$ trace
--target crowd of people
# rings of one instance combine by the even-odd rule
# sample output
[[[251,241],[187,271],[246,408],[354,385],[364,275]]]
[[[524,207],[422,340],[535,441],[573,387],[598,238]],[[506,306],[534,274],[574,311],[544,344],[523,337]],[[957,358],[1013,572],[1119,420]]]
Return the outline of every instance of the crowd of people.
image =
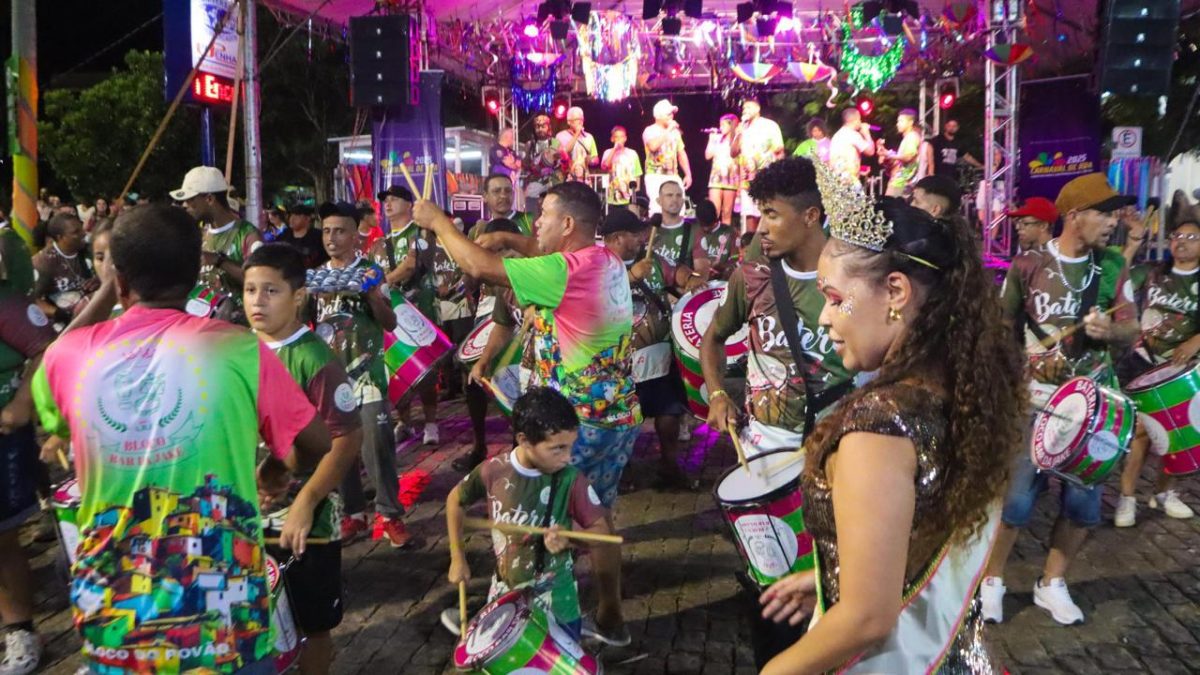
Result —
[[[162,203],[67,208],[46,199],[44,243],[33,256],[10,228],[0,227],[0,521],[0,617],[8,631],[0,675],[33,672],[40,660],[28,566],[16,534],[49,495],[45,462],[70,461],[79,493],[69,592],[87,672],[158,671],[275,672],[271,573],[287,577],[295,621],[307,639],[296,661],[302,673],[327,673],[335,657],[330,633],[343,618],[341,549],[374,528],[395,549],[413,545],[398,492],[396,445],[409,437],[437,446],[441,400],[462,395],[472,422],[473,446],[452,465],[466,476],[447,498],[448,581],[462,585],[473,576],[461,543],[468,507],[482,502],[491,523],[543,527],[544,537],[495,531],[496,566],[487,600],[530,587],[570,639],[629,644],[621,604],[621,548],[597,543],[574,553],[566,529],[611,536],[624,471],[646,418],[654,418],[661,489],[698,489],[678,460],[694,408],[670,321],[678,302],[703,288],[723,289],[698,349],[708,426],[734,436],[746,459],[804,449],[800,487],[817,564],[764,585],[744,580],[762,607],[750,618],[761,672],[1004,672],[984,641],[983,622],[1002,622],[1005,560],[1052,476],[1030,463],[1029,430],[1047,391],[1080,374],[1114,390],[1164,360],[1187,364],[1200,350],[1195,273],[1200,263],[1200,217],[1189,204],[1171,210],[1169,264],[1134,267],[1148,224],[1098,173],[1071,180],[1054,201],[1033,198],[1011,213],[1021,248],[1000,290],[982,266],[979,238],[960,215],[963,195],[944,167],[970,161],[950,123],[938,139],[924,141],[913,110],[898,113],[899,146],[886,148],[852,108],[834,135],[816,121],[793,156],[786,156],[779,128],[752,98],[712,130],[705,155],[714,164],[705,196],[685,218],[692,175],[671,102],[660,100],[644,133],[645,168],[618,126],[602,156],[577,107],[557,136],[543,114],[524,157],[502,132],[482,188],[488,216],[470,225],[403,185],[385,185],[374,204],[326,203],[271,211],[261,229],[243,217],[220,170],[197,166]],[[1071,561],[1101,518],[1100,486],[1063,481],[1061,511],[1034,601],[1062,625],[1084,620],[1065,583]],[[411,313],[457,346],[486,321],[493,324],[480,356],[467,364],[444,358],[417,385],[395,397],[387,346]],[[1149,448],[1159,449],[1143,423],[1124,469],[1116,525],[1136,524],[1134,488]],[[493,400],[511,420],[511,450],[490,456],[485,422]],[[1193,516],[1165,473],[1148,503],[1176,519]],[[577,592],[574,559],[590,555],[598,602],[587,612]],[[878,156],[888,172],[883,196],[875,197],[859,183],[864,155]],[[493,380],[507,359],[520,364],[519,392],[503,397]],[[745,362],[727,363],[726,343],[745,331]],[[358,275],[333,289],[311,280],[330,272]],[[1119,222],[1128,232],[1123,250],[1106,247]],[[603,190],[584,181],[593,168],[610,174]],[[442,614],[447,629],[462,633],[456,607]],[[520,190],[535,214],[515,210]],[[422,427],[409,410],[419,401]]]

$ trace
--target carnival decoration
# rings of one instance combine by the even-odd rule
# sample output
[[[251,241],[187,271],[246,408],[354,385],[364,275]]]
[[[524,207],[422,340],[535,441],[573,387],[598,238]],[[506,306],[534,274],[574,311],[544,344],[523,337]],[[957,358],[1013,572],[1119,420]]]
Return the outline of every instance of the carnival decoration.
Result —
[[[825,104],[827,108],[835,108],[834,101],[839,92],[838,83],[838,71],[820,60],[815,45],[809,44],[809,62],[798,62],[794,61],[787,64],[788,71],[798,80],[809,84],[822,82],[826,83],[831,92]]]
[[[590,13],[588,24],[575,24],[580,58],[587,94],[609,102],[620,101],[630,96],[638,82],[639,64],[642,54],[638,37],[632,21],[622,13],[612,11]]]
[[[1011,43],[1009,44],[998,44],[988,49],[984,52],[984,56],[990,60],[1000,65],[1009,66],[1014,66],[1028,59],[1035,54],[1031,45],[1019,43]]]
[[[731,64],[731,70],[735,76],[746,82],[754,84],[764,84],[768,82],[784,70],[784,67],[773,63],[765,63],[755,62],[753,63],[737,63]]]
[[[903,59],[908,41],[904,36],[896,36],[883,53],[876,55],[867,55],[861,52],[853,37],[853,29],[860,29],[864,27],[863,10],[861,5],[850,8],[850,21],[844,22],[842,26],[842,44],[841,67],[849,83],[857,89],[866,89],[870,91],[877,91],[893,79],[898,71]]]

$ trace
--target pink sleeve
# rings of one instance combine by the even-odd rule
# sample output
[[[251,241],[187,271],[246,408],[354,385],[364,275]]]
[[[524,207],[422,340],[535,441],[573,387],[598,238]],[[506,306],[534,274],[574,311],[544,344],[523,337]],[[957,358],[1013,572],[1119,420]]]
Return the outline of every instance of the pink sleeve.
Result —
[[[259,341],[259,376],[257,406],[260,435],[277,458],[284,459],[291,455],[294,439],[312,420],[316,414],[316,410],[280,360],[265,343]]]
[[[583,474],[579,472],[573,482],[569,496],[568,509],[570,518],[584,528],[589,528],[607,515],[607,511],[601,504],[600,499],[588,480]]]

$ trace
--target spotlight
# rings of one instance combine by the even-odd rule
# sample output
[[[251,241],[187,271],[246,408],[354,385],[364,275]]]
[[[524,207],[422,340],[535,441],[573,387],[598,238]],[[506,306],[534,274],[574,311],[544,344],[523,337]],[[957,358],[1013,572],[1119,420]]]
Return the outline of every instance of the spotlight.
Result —
[[[662,0],[644,0],[643,7],[643,20],[651,20],[657,17],[662,12]]]
[[[570,94],[555,94],[552,100],[552,113],[555,118],[561,120],[566,118],[568,110],[571,104]]]
[[[570,12],[570,0],[547,0],[538,5],[537,10],[537,16],[538,24],[551,17],[561,20],[566,18]]]
[[[550,33],[553,40],[567,40],[570,24],[566,20],[554,20],[550,22]]]
[[[702,6],[703,4],[703,0],[684,0],[683,6],[685,15],[692,18],[698,19],[702,18],[703,12]]]
[[[501,99],[499,90],[495,87],[483,87],[482,94],[484,106],[488,114],[498,115],[501,105]]]
[[[938,102],[939,107],[943,110],[949,109],[955,104],[957,96],[955,92],[951,90],[946,90],[939,95]]]
[[[796,27],[797,23],[793,17],[789,15],[785,15],[778,19],[778,23],[776,29],[776,33],[793,31]]]
[[[531,20],[527,20],[523,27],[522,31],[525,36],[529,38],[535,38],[538,36],[539,32],[538,24]]]
[[[590,2],[578,2],[573,5],[571,9],[571,18],[577,23],[585,24],[589,22],[592,9],[592,6]]]
[[[761,38],[773,36],[775,34],[779,24],[779,18],[772,16],[760,16],[756,19],[756,27],[757,35]]]
[[[665,17],[662,21],[662,35],[667,36],[677,36],[681,34],[682,26],[682,20],[675,17]]]
[[[890,36],[895,36],[900,35],[903,31],[903,17],[897,14],[884,13],[880,15],[881,26],[885,35]]]
[[[736,23],[741,24],[748,22],[752,17],[755,11],[754,3],[749,2],[744,2],[736,5]]]
[[[856,107],[860,113],[864,118],[870,117],[876,107],[873,100],[868,97],[862,97],[856,101]]]

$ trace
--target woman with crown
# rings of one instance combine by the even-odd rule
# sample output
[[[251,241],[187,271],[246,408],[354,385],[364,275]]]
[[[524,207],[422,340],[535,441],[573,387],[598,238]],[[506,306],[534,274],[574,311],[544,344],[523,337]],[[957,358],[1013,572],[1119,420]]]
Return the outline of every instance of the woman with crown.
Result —
[[[807,459],[802,481],[806,525],[815,539],[817,570],[787,576],[762,594],[763,617],[795,625],[814,613],[808,633],[766,665],[762,673],[818,673],[833,669],[865,673],[1002,673],[986,646],[975,592],[986,562],[1011,453],[1020,446],[1023,399],[1021,359],[1002,318],[994,289],[983,269],[977,241],[971,232],[888,197],[874,202],[819,162],[818,179],[832,234],[818,262],[818,282],[826,301],[821,317],[847,367],[862,371],[878,370],[878,377],[842,400],[806,440]]]

